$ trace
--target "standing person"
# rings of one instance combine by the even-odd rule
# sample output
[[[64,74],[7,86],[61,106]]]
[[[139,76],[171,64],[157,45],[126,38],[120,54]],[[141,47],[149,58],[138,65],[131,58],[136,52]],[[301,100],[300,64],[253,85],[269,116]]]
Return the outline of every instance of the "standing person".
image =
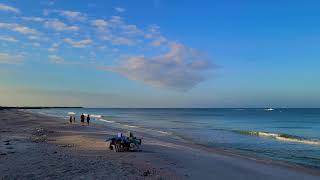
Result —
[[[84,121],[85,117],[83,113],[82,114],[80,117],[82,126],[84,123]]]
[[[72,120],[73,122],[74,124],[76,120],[75,116],[74,115]]]
[[[86,119],[87,121],[88,126],[89,125],[90,119],[90,115],[88,114]]]
[[[72,115],[70,115],[69,122],[71,125],[72,123]]]

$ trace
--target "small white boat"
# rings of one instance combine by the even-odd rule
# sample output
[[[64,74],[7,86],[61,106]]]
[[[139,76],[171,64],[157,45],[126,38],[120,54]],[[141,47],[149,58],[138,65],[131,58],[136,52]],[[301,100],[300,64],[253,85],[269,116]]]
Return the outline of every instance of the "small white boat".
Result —
[[[271,108],[268,108],[264,110],[268,111],[273,111],[275,109]]]

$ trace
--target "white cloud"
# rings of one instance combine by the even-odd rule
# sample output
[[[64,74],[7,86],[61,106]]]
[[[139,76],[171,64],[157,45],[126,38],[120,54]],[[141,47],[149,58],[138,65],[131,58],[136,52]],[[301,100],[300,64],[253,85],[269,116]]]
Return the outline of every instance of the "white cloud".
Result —
[[[147,32],[146,31],[144,36],[146,39],[159,38],[160,35],[161,37],[160,28],[158,25],[152,24],[154,25],[151,25],[148,27]]]
[[[53,43],[51,47],[49,48],[48,49],[49,52],[54,52],[58,50],[59,46],[59,44],[57,43]]]
[[[152,57],[138,56],[132,56],[122,60],[121,64],[117,66],[112,66],[104,67],[104,70],[113,72],[118,73],[130,79],[144,82],[153,86],[162,87],[173,89],[180,91],[186,91],[195,86],[204,80],[203,71],[208,69],[212,67],[212,66],[208,61],[204,59],[203,55],[190,48],[184,46],[184,45],[176,43],[170,43],[169,50],[167,53],[157,56]]]
[[[56,64],[60,64],[65,63],[64,59],[62,57],[55,55],[49,55],[48,57],[50,61],[51,62]]]
[[[65,17],[70,20],[72,20],[85,21],[87,19],[87,15],[83,13],[76,11],[75,11],[59,10],[58,11],[60,15]]]
[[[87,14],[77,11],[62,10],[52,9],[45,9],[44,8],[43,13],[44,16],[48,16],[50,14],[54,13],[59,15],[69,20],[78,21],[84,21],[88,19]]]
[[[159,37],[153,41],[151,43],[152,46],[157,47],[161,46],[162,45],[167,42],[167,39],[165,37],[161,36]]]
[[[35,47],[37,47],[41,46],[41,44],[36,42],[31,44]]]
[[[115,37],[111,39],[112,44],[115,45],[124,45],[131,46],[135,44],[136,43],[132,40],[128,38],[124,37]]]
[[[107,21],[106,21],[102,19],[98,19],[93,21],[92,20],[92,25],[99,27],[106,27],[108,25]]]
[[[158,25],[154,24],[153,24],[149,26],[148,31],[151,33],[156,34],[160,33],[160,27]]]
[[[81,62],[94,63],[104,63],[94,58],[123,57],[122,51],[131,55],[122,58],[119,64],[103,67],[105,70],[120,74],[130,79],[140,81],[152,86],[163,87],[183,91],[189,90],[205,79],[205,71],[212,67],[203,55],[197,51],[182,44],[173,42],[161,33],[159,25],[152,25],[145,29],[141,29],[135,25],[127,23],[121,16],[111,16],[110,18],[100,17],[92,18],[88,15],[77,11],[53,10],[45,10],[44,14],[53,17],[58,17],[61,19],[52,19],[48,17],[21,17],[24,21],[42,22],[44,27],[54,30],[39,34],[36,30],[16,24],[12,24],[0,23],[0,29],[3,28],[21,33],[28,34],[27,38],[33,40],[39,40],[43,37],[52,38],[52,42],[60,42],[47,46],[49,54],[48,58],[52,63],[69,64],[64,58],[57,55],[49,55],[52,54],[58,54],[57,51],[62,54],[71,48],[59,48],[62,47],[86,48],[87,55]],[[41,41],[32,41],[27,44],[39,47]],[[0,36],[0,40],[4,40],[14,42],[14,39]],[[80,50],[73,49],[77,58],[80,57]],[[115,10],[119,12],[124,12],[125,10],[115,6]],[[62,31],[69,31],[75,33],[62,33]],[[71,20],[84,21],[82,22],[68,21],[67,19]],[[2,53],[2,60],[5,56]],[[109,53],[106,55],[100,53]]]
[[[107,34],[109,35],[105,35],[101,37],[102,40],[111,41],[113,37],[111,34]]]
[[[69,26],[62,22],[56,19],[47,21],[44,23],[45,27],[55,29],[53,30],[60,31],[78,31],[80,28],[77,26]]]
[[[48,48],[49,53],[50,52],[54,52],[58,50],[57,49],[52,47],[50,48]]]
[[[110,22],[116,25],[121,24],[123,24],[123,21],[121,17],[119,16],[112,16],[110,20]]]
[[[0,23],[0,28],[2,28],[17,32],[24,34],[37,34],[40,33],[36,30],[28,27],[22,26],[18,24],[2,23]]]
[[[0,3],[0,11],[3,11],[16,13],[20,13],[20,10],[11,6],[10,6]]]
[[[28,21],[41,22],[45,21],[45,19],[40,17],[22,17],[22,19]]]
[[[52,47],[56,48],[59,47],[59,43],[54,43],[53,42]]]
[[[93,43],[93,41],[89,39],[77,41],[75,41],[69,38],[65,38],[64,41],[65,42],[76,48],[84,48],[88,45],[92,43]]]
[[[33,40],[43,41],[47,41],[49,39],[46,37],[37,36],[33,35],[31,35],[27,37],[28,39]]]
[[[121,13],[126,11],[126,9],[119,7],[114,7],[114,11],[115,10],[120,13]]]
[[[97,30],[104,31],[105,31],[108,25],[108,22],[102,19],[97,19],[92,21],[91,20],[91,25],[97,28],[99,29]]]
[[[18,40],[16,38],[8,36],[0,36],[0,40],[10,42],[18,42]]]
[[[23,58],[23,56],[21,55],[12,55],[5,53],[0,53],[0,64],[20,64],[22,62]]]
[[[35,36],[28,36],[28,39],[33,40],[37,40],[41,37]]]
[[[25,34],[35,34],[39,33],[35,30],[27,27],[22,26],[18,26],[13,29],[13,30],[20,33]]]
[[[123,33],[131,35],[137,35],[142,34],[142,31],[135,25],[122,25],[121,27],[123,31]]]

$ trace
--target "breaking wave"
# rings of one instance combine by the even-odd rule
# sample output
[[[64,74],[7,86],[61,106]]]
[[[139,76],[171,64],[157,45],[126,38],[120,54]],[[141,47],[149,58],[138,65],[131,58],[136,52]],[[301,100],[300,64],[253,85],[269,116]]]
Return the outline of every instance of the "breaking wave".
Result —
[[[233,131],[240,134],[247,135],[263,137],[267,137],[275,139],[280,141],[284,141],[288,142],[305,144],[314,145],[320,145],[320,140],[310,139],[309,139],[302,137],[287,134],[279,133],[280,134],[276,133],[263,132],[255,131],[242,131],[238,130],[240,131]]]

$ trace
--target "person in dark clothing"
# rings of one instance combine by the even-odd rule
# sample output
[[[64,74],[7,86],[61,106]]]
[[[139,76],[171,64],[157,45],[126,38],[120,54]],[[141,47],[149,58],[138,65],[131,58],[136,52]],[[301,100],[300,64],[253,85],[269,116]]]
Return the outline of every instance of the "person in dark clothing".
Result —
[[[70,114],[69,123],[72,124],[72,118],[73,118]]]
[[[84,123],[85,117],[83,113],[80,117],[81,121],[82,126]]]
[[[73,123],[77,122],[76,121],[76,119],[74,115],[72,119]]]
[[[89,125],[90,119],[90,115],[88,114],[86,119],[87,121],[88,126]]]

